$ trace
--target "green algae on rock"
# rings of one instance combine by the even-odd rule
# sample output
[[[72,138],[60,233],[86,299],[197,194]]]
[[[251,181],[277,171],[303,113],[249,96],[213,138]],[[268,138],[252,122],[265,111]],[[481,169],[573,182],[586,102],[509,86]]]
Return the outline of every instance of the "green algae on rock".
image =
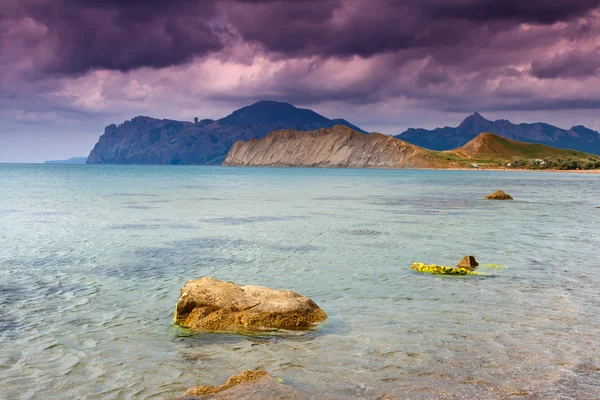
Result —
[[[411,269],[423,273],[437,274],[446,275],[481,275],[481,274],[471,270],[464,268],[459,268],[455,267],[432,264],[425,264],[420,262],[416,262],[412,264]]]
[[[492,264],[483,264],[480,266],[487,268],[501,269],[505,269],[509,267],[500,264],[496,264],[490,263]]]
[[[180,297],[176,306],[175,323],[183,327],[198,331],[246,331],[270,329],[308,329],[325,320],[328,316],[319,306],[310,299],[289,290],[277,290],[259,286],[245,285],[237,285],[231,282],[226,282],[207,277],[203,277],[196,280],[189,280],[181,290]]]

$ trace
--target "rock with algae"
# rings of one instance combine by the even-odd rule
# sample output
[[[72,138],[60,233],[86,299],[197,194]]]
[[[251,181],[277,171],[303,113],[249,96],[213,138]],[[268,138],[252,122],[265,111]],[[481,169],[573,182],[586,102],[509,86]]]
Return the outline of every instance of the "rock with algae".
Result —
[[[457,268],[461,268],[470,269],[477,267],[479,264],[476,260],[474,256],[465,256],[456,266]]]
[[[412,264],[411,269],[415,270],[422,273],[438,274],[445,275],[481,275],[474,271],[464,268],[459,268],[455,267],[438,265],[434,264],[425,264],[420,262],[416,262]]]
[[[488,195],[484,197],[484,199],[491,200],[513,200],[513,198],[502,190],[499,190],[495,192]]]
[[[310,299],[289,290],[278,290],[259,286],[247,285],[237,285],[233,283],[221,281],[207,277],[203,277],[196,280],[189,280],[181,290],[180,297],[176,306],[175,323],[180,326],[199,331],[247,331],[269,329],[307,329],[325,320],[328,316],[319,306]]]

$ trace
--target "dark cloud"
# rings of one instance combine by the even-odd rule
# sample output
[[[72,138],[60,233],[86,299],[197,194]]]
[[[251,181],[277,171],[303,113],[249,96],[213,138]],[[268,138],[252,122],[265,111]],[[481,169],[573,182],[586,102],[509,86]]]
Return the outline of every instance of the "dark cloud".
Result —
[[[525,1],[517,0],[439,0],[424,6],[430,9],[432,15],[440,17],[449,17],[481,22],[498,21],[507,21],[549,24],[582,16],[600,5],[600,0],[531,0]]]
[[[352,55],[369,56],[383,52],[411,48],[423,48],[430,52],[434,49],[476,42],[483,47],[494,34],[512,29],[522,23],[549,24],[560,21],[568,21],[587,14],[600,4],[600,0],[568,1],[545,1],[539,0],[527,2],[515,0],[445,0],[411,1],[389,0],[364,1],[359,0],[325,0],[319,3],[298,1],[255,4],[233,2],[227,9],[228,17],[244,39],[260,43],[270,51],[291,54],[334,56],[348,56]]]
[[[157,68],[184,63],[195,56],[200,56],[222,49],[228,33],[222,24],[212,20],[217,14],[216,2],[210,1],[205,2],[184,0],[164,1],[153,0],[149,1],[51,0],[23,0],[19,7],[14,7],[2,19],[12,21],[13,26],[22,26],[23,36],[32,36],[24,46],[32,51],[36,46],[43,47],[43,56],[38,58],[36,68],[43,73],[77,74],[94,69],[111,69],[125,71],[141,67]]]
[[[540,79],[559,78],[578,78],[592,76],[598,76],[600,73],[600,49],[595,49],[595,51],[587,52],[575,50],[549,57],[533,60],[531,67],[532,75]]]
[[[436,49],[455,48],[460,53],[463,46],[470,49],[485,46],[497,33],[511,30],[522,23],[549,24],[585,16],[600,4],[600,0],[558,1],[480,0],[429,0],[425,1],[375,0],[303,0],[299,1],[253,0],[148,0],[144,1],[92,0],[13,0],[0,14],[2,20],[18,24],[31,23],[30,30],[22,29],[21,38],[26,51],[42,44],[45,50],[36,67],[44,71],[75,74],[99,68],[127,71],[141,67],[157,68],[184,63],[195,57],[201,57],[220,50],[235,38],[259,44],[267,53],[276,53],[283,58],[294,56],[348,57],[355,55],[364,57],[405,49],[421,49],[426,53],[435,55]]]

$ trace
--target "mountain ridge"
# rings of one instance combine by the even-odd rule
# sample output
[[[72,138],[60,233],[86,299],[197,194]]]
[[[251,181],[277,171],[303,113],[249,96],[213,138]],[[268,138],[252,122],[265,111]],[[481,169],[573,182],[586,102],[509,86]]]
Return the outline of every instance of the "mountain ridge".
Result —
[[[392,137],[378,133],[363,134],[343,125],[337,125],[333,127],[304,132],[293,130],[281,130],[273,132],[263,138],[236,142],[230,150],[223,164],[225,166],[261,166],[282,167],[383,168],[436,168],[449,164],[433,152]]]
[[[229,166],[273,167],[389,168],[432,168],[437,169],[460,168],[481,168],[503,169],[514,166],[528,169],[555,168],[563,169],[592,168],[600,168],[600,157],[572,150],[557,149],[541,144],[533,144],[514,141],[491,133],[482,133],[465,145],[456,149],[442,152],[423,148],[390,136],[377,133],[363,134],[341,125],[337,125],[332,128],[326,128],[304,132],[293,130],[281,130],[273,132],[263,138],[235,142],[222,165]]]
[[[553,147],[566,149],[570,148],[576,150],[600,155],[600,133],[581,125],[574,126],[569,129],[562,129],[543,122],[514,124],[504,118],[494,121],[488,120],[477,112],[467,117],[456,127],[443,127],[430,130],[419,128],[410,128],[395,137],[407,141],[416,145],[434,150],[449,150],[463,146],[482,132],[491,132],[497,135],[508,139],[531,143],[540,143]]]
[[[304,131],[334,126],[341,121],[355,129],[366,132],[345,120],[337,119],[329,119],[311,110],[298,108],[288,103],[263,100],[234,111],[226,117],[217,120],[205,119],[196,122],[165,119],[157,119],[145,116],[137,116],[118,125],[112,124],[106,127],[104,132],[92,150],[87,160],[89,164],[221,164],[230,148],[236,141],[263,137],[273,131],[281,129],[296,129]]]

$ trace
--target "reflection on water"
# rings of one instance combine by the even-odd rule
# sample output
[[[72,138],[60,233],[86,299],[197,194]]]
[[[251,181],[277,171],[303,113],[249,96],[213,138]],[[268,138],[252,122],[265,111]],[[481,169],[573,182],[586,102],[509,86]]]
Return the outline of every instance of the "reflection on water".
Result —
[[[221,168],[217,167],[101,166],[4,166],[0,166],[3,187],[0,209],[0,398],[155,399],[178,395],[193,385],[223,383],[228,377],[245,369],[264,368],[297,390],[321,398],[365,398],[599,399],[600,395],[600,323],[599,212],[595,209],[600,193],[600,176],[480,171],[420,171]],[[185,280],[201,276],[295,290],[314,299],[331,317],[314,331],[265,333],[260,335],[193,334],[172,325],[174,306]],[[508,265],[508,269],[486,269],[490,276],[462,278],[422,275],[409,270],[413,261],[451,265],[467,254],[474,254],[481,263]],[[488,202],[480,198],[500,188],[516,197],[514,202]]]

